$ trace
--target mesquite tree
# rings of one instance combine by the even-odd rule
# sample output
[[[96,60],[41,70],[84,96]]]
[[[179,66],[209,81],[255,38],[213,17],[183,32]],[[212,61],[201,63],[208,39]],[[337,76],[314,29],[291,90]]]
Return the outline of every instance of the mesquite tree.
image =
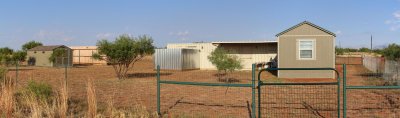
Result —
[[[147,55],[150,55],[154,53],[153,39],[151,37],[144,35],[136,37],[132,37],[128,35],[120,35],[120,36],[116,38],[116,40],[111,42],[107,40],[101,40],[97,42],[98,49],[98,53],[93,54],[93,58],[96,59],[105,60],[108,64],[112,65],[115,71],[118,78],[121,79],[127,78],[127,73],[135,63]]]
[[[231,72],[232,72],[237,69],[241,69],[242,68],[241,61],[236,57],[238,56],[233,55],[229,55],[227,51],[222,48],[216,48],[215,50],[211,52],[211,53],[208,57],[208,58],[213,65],[215,65],[218,71],[217,76],[218,74],[218,79],[221,80],[221,76],[224,75],[226,75],[228,71]],[[229,81],[231,80],[226,80]]]
[[[43,44],[40,42],[34,41],[30,41],[22,45],[22,50],[25,51],[26,51],[33,48],[38,46],[42,46]]]

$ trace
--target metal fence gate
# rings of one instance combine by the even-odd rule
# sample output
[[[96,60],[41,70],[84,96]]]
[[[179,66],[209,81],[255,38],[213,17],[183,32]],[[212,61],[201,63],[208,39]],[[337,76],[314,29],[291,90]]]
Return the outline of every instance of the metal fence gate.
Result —
[[[352,85],[347,85],[346,76],[346,66],[343,66],[343,105],[343,118],[345,118],[348,116],[352,117],[369,118],[400,118],[400,86],[396,85],[386,86],[374,86]]]
[[[160,79],[160,66],[157,66],[157,112],[162,118],[166,113],[167,117],[247,117],[256,118],[256,90],[255,67],[254,63],[252,67],[252,72],[251,83],[234,83],[202,82],[190,81],[170,80]],[[222,87],[225,93],[228,87],[232,91],[240,93],[251,93],[249,94],[242,94],[249,98],[247,112],[241,113],[237,113],[233,115],[229,113],[225,113],[228,115],[224,115],[224,111],[222,110],[215,113],[206,111],[213,106],[227,106],[220,104],[209,104],[212,102],[208,100],[204,100],[200,103],[194,102],[198,96],[205,96],[208,92],[198,92],[201,91],[210,91],[210,93],[216,93],[206,98],[207,99],[216,99],[215,94],[221,94],[220,90]],[[191,94],[190,98],[186,98],[188,102],[182,101],[183,97],[179,100],[175,102],[173,106],[175,106],[178,104],[189,104],[193,106],[186,108],[190,109],[194,107],[199,107],[196,111],[204,113],[202,114],[189,114],[189,116],[173,116],[168,113],[172,107],[165,107],[164,103],[169,100],[161,96],[171,95],[175,95],[180,94],[180,90],[178,89],[172,93],[171,91],[163,90],[161,88],[173,88],[192,89],[192,92],[196,91],[200,94],[192,95]],[[229,107],[233,108],[242,107],[236,105],[228,105]],[[222,98],[227,100],[232,99],[236,99],[228,97]],[[204,107],[200,108],[202,106],[212,106],[210,107]],[[233,111],[236,112],[241,112],[239,111]],[[194,90],[193,88],[198,88]],[[182,112],[181,110],[177,112]]]
[[[340,117],[340,77],[338,71],[333,68],[266,68],[259,71],[258,76],[258,116],[261,118],[265,117],[268,118],[293,117],[323,117],[327,118]],[[276,71],[279,70],[322,70],[333,71],[336,73],[337,81],[333,82],[306,83],[284,83],[262,82],[260,76],[262,72],[267,71]]]

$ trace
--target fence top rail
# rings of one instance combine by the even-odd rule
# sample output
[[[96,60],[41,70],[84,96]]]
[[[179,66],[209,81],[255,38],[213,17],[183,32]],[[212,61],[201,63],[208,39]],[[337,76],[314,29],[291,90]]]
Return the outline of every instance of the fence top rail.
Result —
[[[197,82],[190,82],[174,81],[168,81],[162,80],[158,82],[161,84],[171,84],[186,85],[202,86],[216,86],[231,87],[252,87],[252,84],[240,84],[224,83],[213,83]]]
[[[341,81],[340,80],[340,76],[338,71],[334,68],[264,68],[260,70],[258,74],[258,81],[260,81],[260,77],[262,72],[264,71],[268,71],[283,70],[331,70],[335,72],[337,76],[336,76],[338,81],[337,82]]]
[[[400,89],[400,86],[346,86],[346,89]]]
[[[303,83],[305,82],[301,83],[262,83],[262,82],[259,84],[264,85],[337,85],[337,82],[327,82],[313,83]]]

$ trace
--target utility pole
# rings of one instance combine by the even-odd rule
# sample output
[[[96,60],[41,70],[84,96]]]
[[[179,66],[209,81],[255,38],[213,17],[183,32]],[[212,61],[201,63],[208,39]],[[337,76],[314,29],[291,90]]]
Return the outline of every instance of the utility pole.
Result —
[[[372,46],[372,39],[373,41],[372,36],[371,34],[370,43],[370,48],[371,54],[373,49]]]

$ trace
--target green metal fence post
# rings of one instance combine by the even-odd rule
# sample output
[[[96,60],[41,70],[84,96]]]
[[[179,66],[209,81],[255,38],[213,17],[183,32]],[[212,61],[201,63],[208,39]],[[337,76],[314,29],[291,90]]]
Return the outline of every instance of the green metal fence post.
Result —
[[[256,111],[255,102],[255,88],[256,90],[255,83],[255,64],[252,64],[252,118],[256,118],[255,114],[256,116],[255,109]]]
[[[340,118],[340,75],[337,75],[337,100],[338,104],[337,107],[338,112],[337,115],[338,113],[338,118]]]
[[[343,78],[343,118],[346,118],[346,111],[347,105],[347,101],[346,96],[347,98],[346,89],[347,85],[346,84],[346,64],[343,64],[342,66],[343,76],[342,74]]]
[[[157,76],[156,74],[157,78],[157,111],[158,115],[161,115],[160,108],[160,67],[161,66],[157,65]]]
[[[257,83],[258,81],[258,87],[257,85],[258,89],[258,104],[257,102],[258,106],[258,117],[261,118],[261,87],[262,81],[260,79],[260,73],[259,71],[258,79]]]

